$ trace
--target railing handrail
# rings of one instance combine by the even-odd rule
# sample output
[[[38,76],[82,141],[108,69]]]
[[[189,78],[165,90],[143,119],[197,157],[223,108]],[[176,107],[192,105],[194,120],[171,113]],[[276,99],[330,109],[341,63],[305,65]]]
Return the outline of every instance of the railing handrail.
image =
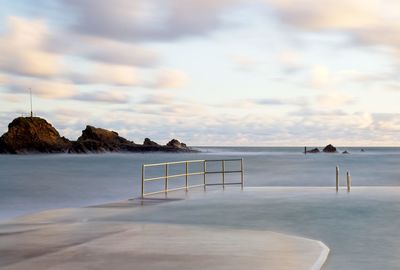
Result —
[[[141,192],[142,198],[146,196],[151,195],[163,193],[167,193],[171,191],[186,189],[187,192],[189,188],[204,186],[204,190],[208,185],[222,185],[224,188],[226,184],[227,185],[240,184],[243,188],[244,182],[244,175],[243,158],[239,159],[230,159],[200,160],[193,160],[179,161],[167,162],[148,164],[142,164],[142,187]],[[145,183],[152,181],[160,181],[164,179],[164,189],[159,191],[145,193]],[[165,175],[156,177],[146,178],[145,173],[145,169],[149,167],[160,167],[165,166]],[[171,189],[168,188],[169,180],[173,178],[178,178],[179,177],[185,177],[185,186]],[[222,184],[206,184],[206,174],[222,174]],[[179,164],[186,164],[186,168],[185,173],[173,174],[169,174],[169,165],[177,165]],[[225,174],[230,174],[233,173],[241,173],[241,181],[236,183],[225,183]],[[203,175],[203,184],[190,186],[188,182],[189,175],[190,177],[196,175]],[[240,161],[240,170],[225,170],[225,162],[232,162],[234,161]],[[207,162],[221,162],[221,171],[207,171]],[[189,172],[189,164],[193,163],[199,163],[203,164],[203,171]]]

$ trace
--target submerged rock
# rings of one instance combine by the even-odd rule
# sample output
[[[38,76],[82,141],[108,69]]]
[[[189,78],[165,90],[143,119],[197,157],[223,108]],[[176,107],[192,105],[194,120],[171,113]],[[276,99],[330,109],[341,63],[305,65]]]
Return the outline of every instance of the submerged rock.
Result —
[[[0,153],[5,153],[16,154],[36,152],[41,153],[57,153],[66,152],[71,147],[71,143],[68,139],[61,137],[58,131],[49,123],[44,119],[37,117],[18,117],[11,122],[8,126],[8,130],[0,139]]]
[[[343,153],[342,151],[342,154],[350,154],[346,149]]]
[[[331,144],[327,145],[323,150],[323,152],[328,153],[336,153],[337,151],[336,147],[335,147]]]

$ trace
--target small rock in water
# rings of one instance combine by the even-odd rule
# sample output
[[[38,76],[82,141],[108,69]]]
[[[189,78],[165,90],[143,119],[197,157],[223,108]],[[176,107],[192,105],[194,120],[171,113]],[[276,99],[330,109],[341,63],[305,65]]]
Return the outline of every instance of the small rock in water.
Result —
[[[331,144],[327,145],[323,150],[323,152],[328,153],[336,153],[337,151],[336,147],[335,147]]]
[[[350,153],[346,150],[347,151],[342,152],[342,154],[348,154]]]
[[[314,148],[314,149],[306,151],[306,153],[320,153],[320,150],[318,148]]]

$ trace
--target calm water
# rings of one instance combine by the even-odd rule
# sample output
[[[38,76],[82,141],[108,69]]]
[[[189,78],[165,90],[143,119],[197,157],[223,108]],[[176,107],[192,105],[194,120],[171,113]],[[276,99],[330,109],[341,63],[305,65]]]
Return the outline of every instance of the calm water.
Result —
[[[168,161],[197,159],[244,158],[246,186],[334,186],[335,166],[340,165],[342,185],[347,170],[351,171],[353,185],[364,186],[400,186],[400,148],[364,148],[367,152],[361,152],[359,148],[340,148],[351,151],[351,155],[335,154],[328,154],[302,155],[303,148],[202,148],[203,153],[179,154],[153,153],[143,154],[53,155],[0,155],[0,220],[45,209],[83,206],[118,200],[122,200],[138,196],[140,191],[141,164]],[[149,171],[149,175],[158,176],[164,172],[158,171]],[[209,181],[219,181],[219,176],[210,177]],[[183,168],[172,168],[171,171],[178,171]],[[230,180],[235,181],[237,176],[232,175]],[[195,182],[201,180],[194,177],[191,181]],[[191,170],[195,171],[200,169],[192,166]],[[239,164],[230,164],[232,169]],[[210,166],[211,171],[219,168]],[[177,179],[176,184],[181,180]]]
[[[361,152],[359,148],[346,148],[351,154],[326,154],[304,155],[301,148],[202,148],[202,153],[180,154],[150,153],[146,154],[54,155],[24,155],[20,156],[0,155],[0,220],[46,209],[84,206],[136,197],[140,194],[141,164],[167,161],[201,159],[244,158],[246,187],[281,186],[311,187],[318,186],[335,186],[335,165],[340,167],[341,184],[345,185],[345,173],[350,170],[354,186],[386,186],[386,188],[356,188],[350,193],[343,191],[337,194],[331,189],[286,189],[247,189],[243,192],[238,189],[231,189],[227,192],[210,191],[192,193],[187,200],[144,209],[133,217],[137,221],[188,224],[278,231],[321,240],[332,249],[325,269],[399,269],[400,261],[398,254],[400,240],[397,233],[400,222],[400,148],[365,148],[366,152]],[[162,176],[163,170],[148,170],[149,177]],[[162,187],[162,183],[151,182],[148,191]],[[170,172],[179,173],[184,172],[184,167],[171,167]],[[209,183],[221,181],[219,174],[208,178]],[[184,178],[171,181],[171,186],[183,184]],[[227,169],[237,170],[238,163],[227,164]],[[238,181],[238,175],[230,175],[226,181]],[[210,165],[209,170],[220,170],[219,164]],[[191,177],[191,183],[202,181],[201,177]],[[191,171],[202,170],[201,166],[190,166]]]

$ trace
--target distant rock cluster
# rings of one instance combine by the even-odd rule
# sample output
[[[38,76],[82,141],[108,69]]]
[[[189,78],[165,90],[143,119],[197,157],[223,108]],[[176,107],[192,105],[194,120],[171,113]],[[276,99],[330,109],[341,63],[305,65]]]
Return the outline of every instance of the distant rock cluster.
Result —
[[[322,151],[323,152],[328,153],[337,153],[337,148],[332,145],[333,144],[330,144],[326,146]],[[305,153],[320,153],[321,151],[317,148],[313,148],[315,149],[307,150],[306,149]]]
[[[137,144],[122,137],[117,132],[95,127],[89,125],[82,131],[82,135],[75,141],[71,141],[64,137],[61,137],[58,131],[49,123],[44,119],[37,117],[20,117],[13,120],[8,126],[8,131],[0,137],[0,153],[18,154],[27,153],[88,153],[111,152],[146,152],[153,151],[176,152],[189,152],[196,151],[175,139],[171,140],[167,145],[160,145],[146,137],[143,144]]]
[[[329,144],[321,151],[327,153],[336,153],[338,152],[336,147],[335,147],[331,144]],[[309,153],[313,154],[322,152],[319,150],[321,149],[315,148],[314,148],[310,150],[307,150],[305,147],[305,154]],[[350,154],[350,152],[346,150],[341,153],[343,154]],[[362,149],[359,151],[364,152],[365,152],[365,149]]]

